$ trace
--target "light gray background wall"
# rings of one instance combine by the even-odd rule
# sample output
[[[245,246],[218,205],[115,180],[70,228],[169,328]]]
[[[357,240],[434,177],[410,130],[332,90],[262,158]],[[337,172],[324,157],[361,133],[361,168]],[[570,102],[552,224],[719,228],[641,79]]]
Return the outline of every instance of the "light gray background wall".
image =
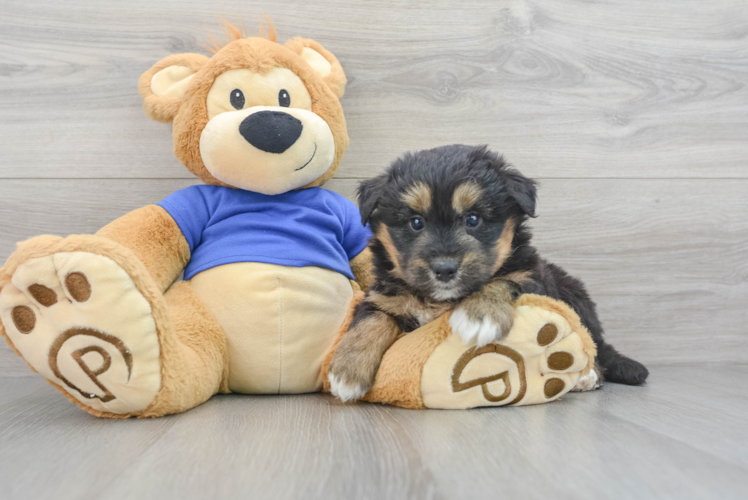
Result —
[[[299,35],[316,39],[338,56],[350,80],[343,102],[352,142],[336,179],[327,187],[351,197],[359,180],[375,175],[403,151],[459,142],[488,144],[541,184],[535,242],[545,256],[584,279],[597,303],[610,340],[623,351],[649,364],[748,361],[748,35],[748,4],[743,0],[698,0],[575,2],[486,2],[216,1],[195,0],[106,2],[0,1],[0,262],[11,255],[15,242],[41,233],[89,233],[132,209],[157,201],[171,192],[196,182],[172,155],[171,127],[145,118],[136,86],[138,77],[156,61],[174,52],[203,51],[207,25],[216,33],[218,17],[243,20],[253,30],[261,11],[272,17],[281,41]],[[0,347],[0,375],[27,374],[28,370],[5,345]]]

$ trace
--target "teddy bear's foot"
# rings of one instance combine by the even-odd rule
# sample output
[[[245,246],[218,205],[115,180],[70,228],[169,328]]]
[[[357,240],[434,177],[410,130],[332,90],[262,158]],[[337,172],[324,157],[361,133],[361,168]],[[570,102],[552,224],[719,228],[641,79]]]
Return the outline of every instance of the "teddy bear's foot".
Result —
[[[524,405],[543,403],[556,400],[573,389],[589,390],[595,387],[595,378],[589,375],[594,369],[596,346],[573,310],[565,304],[547,297],[527,294],[516,300],[513,328],[501,341],[482,346],[464,345],[461,338],[451,330],[449,313],[399,338],[384,355],[373,386],[363,399],[372,402],[386,403],[409,408],[461,409],[485,406]]]
[[[102,255],[80,251],[71,251],[32,258],[20,264],[0,292],[0,317],[12,345],[34,369],[85,406],[97,411],[114,414],[131,414],[147,408],[153,401],[161,386],[160,346],[152,307],[125,270],[113,260]]]
[[[590,390],[597,382],[588,374],[593,373],[595,349],[587,331],[579,324],[577,316],[565,306],[544,297],[525,296],[517,304],[514,324],[509,334],[500,341],[481,347],[463,345],[460,338],[453,334],[437,347],[424,366],[421,388],[424,406],[434,408],[463,408],[481,406],[522,405],[543,403],[555,400],[576,387],[585,376],[580,390]]]

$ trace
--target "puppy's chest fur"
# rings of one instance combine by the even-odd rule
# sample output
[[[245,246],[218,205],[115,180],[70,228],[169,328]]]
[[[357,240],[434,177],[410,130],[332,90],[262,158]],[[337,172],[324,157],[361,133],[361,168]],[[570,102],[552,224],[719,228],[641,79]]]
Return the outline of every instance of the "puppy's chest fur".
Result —
[[[372,303],[380,310],[388,314],[394,319],[401,331],[405,333],[410,332],[432,321],[453,308],[456,305],[452,303],[440,303],[425,301],[411,294],[393,295],[385,295],[375,291],[370,291],[367,300]]]

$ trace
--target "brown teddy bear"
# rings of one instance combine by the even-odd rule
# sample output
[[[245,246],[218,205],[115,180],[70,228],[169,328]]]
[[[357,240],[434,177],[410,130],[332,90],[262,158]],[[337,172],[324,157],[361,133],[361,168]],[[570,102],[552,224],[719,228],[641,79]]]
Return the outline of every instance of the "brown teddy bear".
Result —
[[[0,314],[10,345],[37,371],[82,408],[95,415],[108,417],[155,416],[180,412],[200,404],[218,392],[269,393],[317,392],[322,386],[320,368],[345,319],[358,286],[353,278],[366,285],[369,260],[366,248],[369,235],[354,204],[338,194],[318,188],[335,175],[349,141],[340,101],[347,81],[337,58],[313,40],[297,38],[278,45],[272,25],[267,38],[247,38],[243,30],[226,23],[230,44],[215,46],[213,58],[198,54],[176,54],[163,59],[142,75],[139,86],[147,115],[155,120],[173,123],[174,153],[205,184],[178,191],[159,203],[132,211],[93,235],[41,236],[20,244],[0,273]]]
[[[319,187],[334,176],[349,141],[340,102],[347,80],[337,59],[314,40],[296,38],[280,46],[271,27],[268,38],[252,37],[227,23],[228,45],[214,45],[214,55],[176,54],[158,62],[139,79],[146,114],[155,120],[173,123],[174,153],[205,184],[178,191],[157,204],[134,210],[101,229],[96,235],[40,236],[22,243],[0,271],[0,329],[13,349],[73,402],[93,415],[113,418],[158,416],[186,411],[220,392],[259,393],[297,393],[329,390],[327,371],[332,355],[371,279],[370,253],[366,246],[370,235],[353,203]],[[398,339],[384,356],[374,386],[364,399],[414,408],[451,408],[535,404],[555,400],[576,386],[589,389],[596,347],[570,307],[549,298],[525,295],[515,303],[514,329],[500,342],[481,347],[465,345],[449,329],[448,314]]]

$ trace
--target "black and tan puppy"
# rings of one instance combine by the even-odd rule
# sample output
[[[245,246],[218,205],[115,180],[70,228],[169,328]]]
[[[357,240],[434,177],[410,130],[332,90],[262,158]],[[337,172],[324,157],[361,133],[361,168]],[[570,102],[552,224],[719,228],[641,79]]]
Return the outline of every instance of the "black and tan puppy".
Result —
[[[370,247],[373,252],[375,281],[356,310],[349,330],[340,342],[332,361],[329,374],[332,392],[342,400],[359,399],[371,388],[383,354],[399,334],[409,332],[435,319],[448,310],[453,310],[450,321],[452,329],[466,344],[474,341],[481,346],[500,339],[512,326],[512,301],[521,293],[541,294],[566,302],[576,311],[598,345],[597,367],[606,380],[633,385],[644,383],[649,373],[643,365],[620,354],[603,340],[603,330],[583,283],[542,258],[530,244],[531,234],[525,223],[528,217],[535,217],[536,183],[506,165],[502,157],[482,147],[452,145],[406,155],[395,161],[387,172],[360,185],[358,194],[363,223],[370,222],[374,235]],[[593,372],[577,385],[587,389],[602,383]]]

